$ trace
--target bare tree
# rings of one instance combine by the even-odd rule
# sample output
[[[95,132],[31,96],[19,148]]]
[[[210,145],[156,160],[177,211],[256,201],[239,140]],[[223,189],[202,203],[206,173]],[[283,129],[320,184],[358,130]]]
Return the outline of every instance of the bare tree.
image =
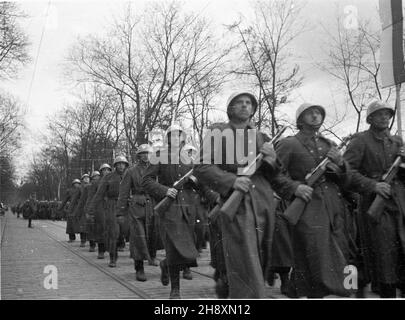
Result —
[[[189,110],[184,103],[185,99],[190,93],[195,91],[190,84],[195,76],[202,81],[212,73],[222,62],[227,53],[221,50],[215,51],[215,44],[208,22],[194,13],[185,13],[177,2],[151,4],[143,14],[134,16],[129,8],[126,16],[111,27],[108,36],[104,38],[92,36],[82,39],[73,47],[68,59],[73,72],[70,76],[78,81],[100,83],[115,90],[120,100],[125,133],[133,149],[138,144],[147,142],[147,132],[155,128],[168,126],[174,117],[180,117]]]
[[[302,78],[299,74],[299,66],[291,61],[293,56],[291,48],[292,43],[305,29],[305,25],[300,19],[300,15],[303,5],[292,0],[282,1],[254,1],[254,17],[252,21],[242,18],[227,28],[239,37],[239,44],[242,48],[242,61],[247,61],[245,65],[236,69],[234,73],[239,76],[245,76],[254,80],[255,86],[259,93],[259,105],[256,115],[256,124],[259,128],[269,125],[274,136],[278,126],[276,113],[279,104],[285,102],[292,91],[301,85]]]
[[[378,51],[380,47],[380,35],[381,31],[378,26],[373,26],[370,21],[362,20],[358,20],[358,27],[356,30],[345,28],[340,16],[336,17],[336,31],[334,32],[324,26],[326,38],[324,47],[329,49],[325,52],[328,60],[324,63],[317,63],[318,67],[339,81],[346,93],[347,102],[353,109],[357,116],[356,132],[359,132],[361,116],[367,102],[374,98],[388,101],[391,95],[391,89],[382,90],[378,80],[380,67],[378,56]]]
[[[0,95],[0,154],[11,153],[16,150],[19,146],[20,134],[20,130],[23,126],[23,117],[20,104],[15,98],[8,94],[2,92]]]
[[[30,60],[27,50],[29,45],[28,38],[22,31],[18,23],[18,20],[26,16],[19,11],[16,3],[12,2],[1,2],[0,5],[0,79],[11,78],[15,76],[19,68]]]

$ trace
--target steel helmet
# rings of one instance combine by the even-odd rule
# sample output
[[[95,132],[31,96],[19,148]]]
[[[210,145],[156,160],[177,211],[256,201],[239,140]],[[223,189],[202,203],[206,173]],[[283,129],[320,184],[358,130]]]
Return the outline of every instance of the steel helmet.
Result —
[[[370,103],[367,108],[367,112],[366,119],[367,123],[369,123],[369,116],[375,112],[382,109],[386,109],[390,111],[391,113],[391,117],[393,117],[395,113],[394,109],[389,105],[380,100],[375,100]]]
[[[101,171],[106,168],[110,169],[111,171],[111,168],[109,164],[105,163],[101,165],[99,171]]]
[[[93,171],[91,174],[91,178],[94,178],[96,176],[100,176],[100,172],[98,171]]]
[[[72,185],[77,184],[75,183],[81,184],[81,181],[79,179],[75,179],[72,181]]]
[[[246,95],[250,97],[252,101],[253,110],[252,115],[253,116],[256,111],[258,104],[258,102],[254,94],[250,92],[246,91],[242,91],[238,92],[235,92],[229,97],[227,101],[226,106],[228,116],[229,118],[229,115],[228,110],[233,100],[237,97],[241,95]]]
[[[315,104],[309,103],[304,103],[300,105],[296,111],[296,122],[297,128],[299,125],[299,121],[300,117],[304,112],[305,111],[312,107],[318,107],[322,114],[324,121],[326,114],[326,112],[323,106]]]
[[[113,166],[117,165],[116,164],[121,162],[126,164],[128,167],[129,163],[127,160],[125,156],[117,156],[114,161]]]
[[[146,153],[152,152],[151,151],[151,146],[150,148],[149,144],[141,144],[138,148],[136,152],[138,154],[147,152]]]
[[[197,149],[193,146],[189,144],[188,144],[184,146],[183,149],[184,151],[188,151],[191,150],[197,152]]]
[[[82,180],[87,177],[90,178],[89,174],[83,174],[81,178],[81,180]]]

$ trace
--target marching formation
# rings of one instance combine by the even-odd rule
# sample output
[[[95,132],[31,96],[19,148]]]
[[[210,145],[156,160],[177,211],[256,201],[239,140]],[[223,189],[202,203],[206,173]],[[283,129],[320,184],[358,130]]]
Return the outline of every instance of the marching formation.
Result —
[[[170,299],[181,298],[180,278],[192,280],[191,268],[196,267],[199,252],[209,244],[217,298],[265,298],[265,284],[274,285],[275,273],[281,278],[281,292],[291,298],[320,298],[330,295],[362,298],[367,285],[382,298],[396,298],[398,289],[405,298],[405,151],[401,138],[390,134],[389,125],[395,109],[380,101],[371,102],[367,110],[368,130],[346,137],[339,146],[319,133],[326,115],[325,107],[305,102],[296,110],[296,125],[298,132],[293,136],[281,138],[282,130],[272,139],[256,129],[251,120],[258,106],[255,96],[248,92],[237,92],[229,97],[227,104],[228,123],[215,123],[205,135],[199,155],[195,148],[186,144],[186,133],[180,126],[172,125],[166,132],[164,147],[155,153],[147,143],[138,147],[136,164],[130,167],[125,156],[117,156],[112,165],[102,164],[98,170],[74,180],[62,202],[43,203],[43,210],[49,210],[51,219],[58,219],[58,212],[66,212],[68,241],[73,242],[79,233],[82,248],[89,242],[89,251],[97,251],[97,259],[103,259],[108,251],[110,268],[117,267],[119,253],[128,241],[137,281],[147,281],[143,263],[160,267],[162,285],[171,287]],[[27,217],[31,226],[32,214],[41,209],[41,203],[33,197],[12,210]],[[156,259],[156,252],[164,248],[166,257],[159,263]],[[356,270],[351,282],[347,280],[351,270]]]

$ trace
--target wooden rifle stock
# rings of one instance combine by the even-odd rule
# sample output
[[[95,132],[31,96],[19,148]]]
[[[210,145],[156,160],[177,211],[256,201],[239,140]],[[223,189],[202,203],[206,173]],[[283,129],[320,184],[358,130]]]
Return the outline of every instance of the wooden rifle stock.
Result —
[[[299,197],[295,197],[294,199],[287,208],[281,215],[293,226],[297,224],[300,218],[304,211],[307,204],[305,200]],[[306,179],[306,185],[311,187],[325,174],[327,164],[332,161],[326,156],[317,166],[312,172],[307,175]],[[344,138],[339,146],[338,145],[338,150],[340,150],[347,144],[351,137],[351,135],[347,136],[349,137]]]
[[[377,194],[371,205],[367,211],[369,215],[374,221],[379,222],[385,206],[385,199],[381,195]],[[395,177],[397,173],[402,160],[401,156],[397,156],[397,157],[385,175],[383,176],[382,181],[385,182],[389,184],[392,182]]]
[[[174,199],[168,196],[166,196],[154,207],[154,211],[159,215],[167,211],[172,204],[174,200]],[[181,178],[173,184],[173,188],[177,189],[181,188],[188,179],[192,176],[193,170],[192,168],[189,172],[188,172]],[[196,180],[195,177],[194,180]]]
[[[220,210],[220,212],[228,216],[231,221],[233,220],[243,198],[245,194],[241,191],[237,190],[234,190],[229,198],[225,201]],[[251,164],[243,170],[244,174],[248,173],[255,165],[257,169],[261,164],[263,158],[263,154],[259,153]],[[283,126],[272,139],[270,142],[272,144],[276,143],[287,128],[287,126]],[[250,177],[255,173],[253,172],[249,177]]]

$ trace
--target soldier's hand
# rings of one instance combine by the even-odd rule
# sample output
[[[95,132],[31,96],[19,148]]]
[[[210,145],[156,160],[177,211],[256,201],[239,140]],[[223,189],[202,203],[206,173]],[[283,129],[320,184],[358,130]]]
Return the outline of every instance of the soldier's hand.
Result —
[[[245,193],[247,193],[252,182],[251,181],[248,177],[243,176],[241,177],[237,177],[233,185],[233,189],[241,191]]]
[[[326,156],[330,159],[332,160],[332,162],[339,166],[342,166],[343,164],[343,158],[339,151],[336,147],[332,147],[328,152]]]
[[[177,197],[177,193],[178,193],[177,189],[173,188],[169,188],[167,191],[166,196],[167,196],[174,199]]]
[[[375,192],[383,197],[387,199],[390,197],[391,193],[391,187],[388,183],[382,182],[378,182],[375,187]]]
[[[401,156],[402,157],[402,161],[405,161],[405,147],[401,147],[398,152],[398,156]]]
[[[330,163],[327,163],[326,167],[332,171],[336,173],[342,172],[341,171],[341,170],[339,166],[332,162],[328,162]]]
[[[309,202],[311,200],[312,196],[313,188],[309,186],[304,184],[300,184],[297,188],[294,194],[297,197],[302,198],[305,202]]]
[[[267,142],[263,144],[260,150],[260,154],[261,153],[265,156],[270,156],[270,157],[275,159],[276,157],[276,152],[274,150],[273,145],[269,142]]]

